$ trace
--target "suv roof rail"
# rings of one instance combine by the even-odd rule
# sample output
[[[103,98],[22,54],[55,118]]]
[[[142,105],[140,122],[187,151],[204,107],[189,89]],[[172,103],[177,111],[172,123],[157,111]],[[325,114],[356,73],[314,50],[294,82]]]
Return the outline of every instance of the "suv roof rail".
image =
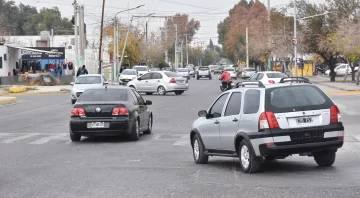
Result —
[[[289,82],[300,83],[306,83],[311,84],[310,80],[308,78],[304,77],[285,77],[281,79],[280,82],[281,83]]]
[[[243,87],[248,86],[246,85],[252,86],[256,85],[260,88],[265,88],[264,84],[260,81],[255,81],[257,82],[239,82],[236,84],[236,88]]]

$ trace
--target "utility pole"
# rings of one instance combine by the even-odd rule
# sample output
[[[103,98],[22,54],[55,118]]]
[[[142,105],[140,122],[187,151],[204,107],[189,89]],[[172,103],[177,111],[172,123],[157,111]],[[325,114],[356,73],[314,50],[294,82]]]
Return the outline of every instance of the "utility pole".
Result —
[[[115,79],[116,77],[114,76],[116,76],[115,72],[117,72],[117,68],[116,70],[117,64],[117,48],[118,48],[117,44],[118,38],[117,23],[117,19],[115,16],[114,21],[114,35],[113,39],[114,37],[113,44],[114,44],[113,47],[113,67],[111,68],[111,72],[112,76],[111,77],[113,83]]]
[[[82,4],[80,7],[79,17],[80,21],[79,29],[80,33],[79,32],[80,38],[80,65],[84,65],[85,53],[85,38],[84,33],[85,35],[84,18],[84,7]]]
[[[147,66],[148,64],[147,65],[148,61],[148,22],[146,22],[145,29],[145,40],[146,38],[145,45],[146,45],[145,48],[145,61]]]
[[[188,51],[188,38],[189,34],[185,34],[186,44],[186,56],[187,60],[186,58],[187,62],[187,66],[189,64],[189,60]]]
[[[120,60],[120,67],[121,67],[123,60],[124,55],[127,43],[130,30],[134,16],[132,16],[130,22],[129,27],[128,25],[128,29],[125,40],[122,53]]]
[[[178,56],[177,52],[178,54],[178,48],[177,50],[178,44],[178,28],[177,24],[174,24],[176,29],[176,33],[175,48],[175,62],[174,67],[177,68],[178,66]],[[173,69],[174,71],[174,68]]]
[[[78,46],[79,42],[78,41],[78,5],[76,0],[74,0],[73,7],[74,5],[74,21],[75,25],[74,29],[75,45],[75,59],[74,74],[76,78],[76,74],[79,67],[79,61]]]
[[[102,7],[102,13],[101,22],[100,37],[99,53],[99,61],[98,74],[101,74],[102,67],[101,63],[102,65],[102,44],[103,30],[104,14],[105,0],[103,0]]]
[[[272,61],[270,57],[271,57],[271,36],[270,38],[271,32],[271,13],[270,0],[267,1],[268,15],[268,25],[269,23],[268,32],[268,49],[270,53],[268,60],[268,70],[271,71],[272,69]]]
[[[180,58],[181,62],[181,65],[179,66],[183,67],[183,39],[181,42],[181,49],[180,54],[181,60]]]
[[[248,32],[248,28],[246,28],[246,60],[247,68],[249,68],[249,43]]]
[[[297,2],[298,1],[294,0],[294,39],[297,40],[297,4],[296,6]],[[294,44],[294,52],[295,64],[294,62],[295,66],[295,75],[297,78],[298,74],[297,58],[297,44],[298,43]]]
[[[52,40],[51,47],[55,47],[54,44],[54,32],[52,28],[51,30],[51,34]]]
[[[168,54],[167,45],[168,29],[168,19],[169,18],[165,17],[165,60],[166,64],[169,64]]]

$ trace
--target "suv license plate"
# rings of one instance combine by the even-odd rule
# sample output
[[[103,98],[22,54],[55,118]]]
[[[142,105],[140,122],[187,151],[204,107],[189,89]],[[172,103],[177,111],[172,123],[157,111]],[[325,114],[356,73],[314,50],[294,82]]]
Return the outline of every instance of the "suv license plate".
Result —
[[[88,123],[87,126],[89,128],[104,128],[105,127],[105,123],[103,122],[90,122],[92,123]]]
[[[312,123],[313,121],[312,117],[300,117],[296,119],[296,122],[299,124],[303,124]]]

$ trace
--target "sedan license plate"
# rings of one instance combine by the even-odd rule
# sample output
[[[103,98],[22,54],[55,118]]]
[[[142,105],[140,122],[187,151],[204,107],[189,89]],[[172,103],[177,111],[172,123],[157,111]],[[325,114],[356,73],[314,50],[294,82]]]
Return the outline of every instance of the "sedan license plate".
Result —
[[[206,76],[201,76],[204,77]]]
[[[105,123],[103,122],[90,122],[92,123],[87,123],[87,127],[90,128],[105,128]]]
[[[184,84],[184,81],[178,81],[178,84]]]
[[[296,122],[299,124],[303,124],[312,123],[313,121],[312,117],[300,117],[296,119]]]

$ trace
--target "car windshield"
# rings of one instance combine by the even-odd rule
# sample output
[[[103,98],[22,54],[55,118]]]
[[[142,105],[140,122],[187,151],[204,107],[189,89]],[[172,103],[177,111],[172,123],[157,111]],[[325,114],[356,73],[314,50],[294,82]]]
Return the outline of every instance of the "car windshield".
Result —
[[[136,75],[136,71],[134,70],[125,70],[121,73],[124,75]]]
[[[176,73],[172,72],[164,72],[166,76],[171,77],[178,77],[180,76]]]
[[[183,69],[177,69],[177,72],[188,72],[189,70],[185,68]]]
[[[209,67],[199,67],[199,70],[204,71],[209,70]]]
[[[281,73],[267,73],[268,78],[280,78],[289,77],[285,74]]]
[[[75,84],[101,84],[101,77],[99,76],[79,76],[76,80]]]
[[[127,90],[125,89],[109,89],[103,88],[105,89],[90,89],[86,90],[83,94],[82,93],[79,99],[80,102],[93,102],[112,101],[126,101],[127,99]]]
[[[139,66],[139,67],[136,66],[132,68],[138,71],[148,71],[147,67],[143,67]]]
[[[266,90],[266,110],[275,113],[280,113],[298,111],[302,111],[322,109],[329,109],[332,103],[328,96],[322,91],[318,88],[314,86],[303,85],[293,86],[272,88]]]

